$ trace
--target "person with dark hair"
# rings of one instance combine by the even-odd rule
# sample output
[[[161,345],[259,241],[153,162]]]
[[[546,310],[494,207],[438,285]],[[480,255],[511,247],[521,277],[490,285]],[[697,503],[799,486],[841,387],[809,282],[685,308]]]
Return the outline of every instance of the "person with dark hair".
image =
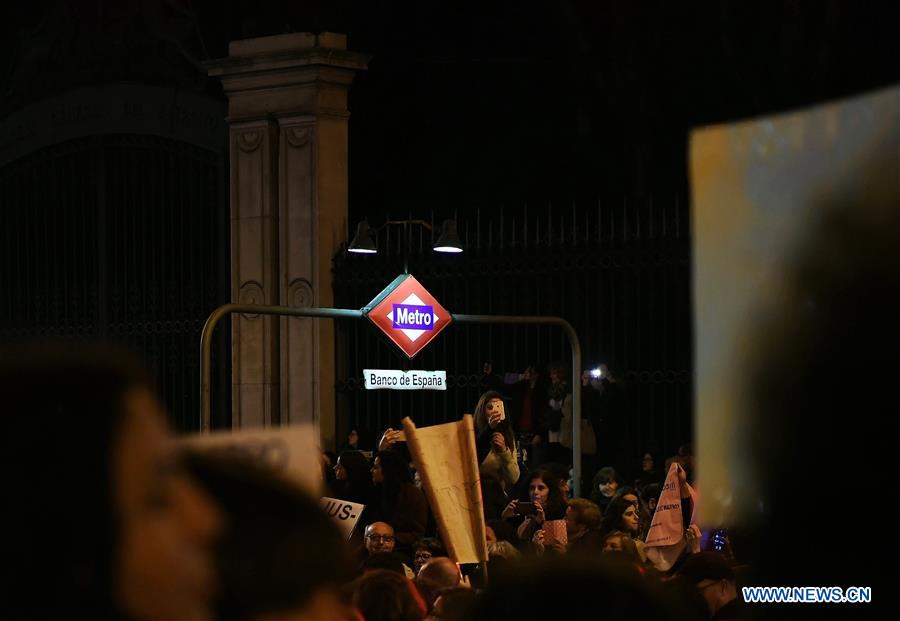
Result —
[[[492,362],[484,362],[482,366],[482,374],[479,380],[479,387],[482,392],[491,391],[497,391],[501,390],[504,384],[503,378],[494,372]]]
[[[484,516],[487,522],[493,521],[500,518],[503,510],[509,501],[509,497],[502,484],[499,480],[492,478],[481,478],[480,485],[482,495]]]
[[[384,450],[376,455],[372,469],[372,477],[375,487],[374,517],[391,525],[394,531],[398,552],[411,561],[412,547],[416,541],[424,536],[428,521],[429,508],[424,493],[413,484],[407,461],[394,450]]]
[[[423,538],[416,542],[415,549],[413,571],[417,576],[422,566],[433,558],[447,556],[447,552],[441,541],[435,538]]]
[[[527,462],[530,466],[539,465],[544,462],[548,437],[547,433],[545,412],[549,407],[546,397],[546,381],[539,371],[537,365],[529,364],[520,376],[520,380],[507,388],[513,398],[513,420],[517,435],[517,439],[523,452],[527,452]]]
[[[616,553],[620,554],[630,562],[638,564],[642,564],[643,560],[638,548],[638,542],[627,533],[619,530],[612,530],[604,534],[600,541],[600,549],[602,553]]]
[[[543,417],[542,426],[548,429],[548,442],[546,456],[548,460],[567,464],[571,462],[572,457],[570,449],[566,449],[560,442],[561,423],[565,413],[563,409],[567,398],[571,399],[571,389],[567,381],[568,373],[565,365],[559,362],[555,362],[548,365],[548,373],[549,383],[546,387],[545,403],[547,407],[542,410]]]
[[[639,518],[639,529],[637,535],[633,536],[637,539],[643,540],[651,524],[652,516],[635,488],[628,486],[618,488],[612,499],[621,498],[635,505]]]
[[[566,501],[562,496],[559,480],[548,471],[539,469],[531,473],[527,481],[527,495],[521,500],[512,500],[504,510],[502,515],[503,519],[522,519],[515,533],[520,541],[531,541],[535,534],[543,525],[546,520],[561,520],[565,519]],[[520,502],[531,502],[530,511],[524,515],[520,511]]]
[[[366,443],[363,439],[365,436],[365,431],[356,426],[352,426],[348,431],[346,439],[340,447],[339,454],[348,451],[360,451],[367,450]]]
[[[434,603],[432,617],[444,621],[469,621],[477,601],[477,594],[472,588],[466,587],[455,587],[444,590],[437,598]]]
[[[652,582],[644,580],[633,564],[622,561],[610,555],[603,555],[600,559],[567,556],[525,560],[505,567],[503,572],[495,574],[485,592],[479,599],[468,619],[472,621],[497,621],[501,620],[530,621],[548,621],[579,618],[595,618],[614,621],[633,621],[637,619],[653,619],[657,621],[672,621],[676,618],[662,595]]]
[[[605,511],[606,507],[612,499],[620,484],[618,474],[614,468],[607,466],[597,471],[593,479],[590,499],[598,505],[601,509]]]
[[[602,551],[602,532],[601,528],[602,514],[598,506],[590,500],[579,498],[569,500],[565,516],[569,553],[594,555]]]
[[[482,394],[475,408],[474,417],[474,425],[476,437],[476,449],[481,478],[499,480],[505,490],[509,490],[515,485],[519,478],[518,454],[515,436],[510,417],[504,413],[502,396],[497,391],[489,391]]]
[[[376,552],[365,557],[359,566],[359,573],[363,575],[368,572],[378,570],[388,570],[399,574],[407,578],[412,578],[401,558],[391,552]]]
[[[722,621],[742,618],[742,602],[738,594],[734,572],[729,562],[720,554],[713,552],[701,552],[691,555],[683,562],[677,572],[677,576],[692,583],[701,594],[707,603],[711,621]]]
[[[46,621],[64,619],[159,621],[202,621],[211,619],[215,576],[211,546],[221,527],[221,512],[182,468],[161,406],[141,365],[130,355],[113,349],[81,344],[78,348],[49,345],[21,346],[0,352],[0,393],[3,397],[4,425],[0,448],[5,465],[0,483],[3,490],[4,563],[9,571],[0,583],[0,618]]]
[[[656,508],[663,487],[658,483],[646,485],[640,492],[640,499],[644,502],[651,517],[651,521]]]
[[[591,391],[582,391],[597,396],[595,407],[599,410],[599,420],[597,429],[598,445],[597,453],[608,464],[614,467],[621,474],[628,475],[631,471],[631,461],[634,449],[632,447],[632,435],[627,417],[623,407],[624,395],[624,383],[619,379],[615,367],[610,363],[599,364],[600,377],[591,379]],[[631,479],[626,476],[621,482]]]
[[[386,570],[374,570],[368,572],[355,583],[353,593],[353,602],[365,621],[422,621],[426,612],[424,602],[411,581],[395,572]]]
[[[622,497],[612,499],[605,510],[601,527],[604,532],[620,531],[625,533],[637,542],[642,561],[646,559],[643,550],[643,544],[639,539],[641,526],[639,511],[637,505]]]
[[[665,477],[659,472],[655,456],[650,451],[645,451],[642,456],[639,473],[635,480],[634,486],[640,491],[646,486],[649,485],[662,483]]]
[[[344,607],[340,597],[340,586],[353,577],[350,552],[338,527],[312,498],[281,477],[251,460],[231,453],[212,452],[191,455],[188,462],[191,470],[226,511],[227,528],[215,547],[221,586],[217,609],[219,621],[257,621],[279,615],[291,615],[296,618],[327,618]]]
[[[375,497],[375,492],[370,463],[362,452],[355,450],[348,450],[339,454],[334,467],[334,473],[336,481],[334,490],[335,498],[364,505],[365,507],[357,525],[357,532],[372,522],[375,510],[372,505]]]
[[[337,458],[336,454],[332,451],[320,451],[322,470],[322,480],[324,484],[324,489],[327,496],[334,497],[336,492],[337,482],[334,470]]]
[[[553,462],[548,462],[541,465],[541,469],[550,472],[553,476],[559,480],[561,492],[564,498],[568,499],[571,494],[571,486],[569,481],[570,469],[569,467],[559,463]]]
[[[675,576],[663,582],[663,589],[678,611],[680,621],[709,621],[710,615],[708,603],[689,578]]]

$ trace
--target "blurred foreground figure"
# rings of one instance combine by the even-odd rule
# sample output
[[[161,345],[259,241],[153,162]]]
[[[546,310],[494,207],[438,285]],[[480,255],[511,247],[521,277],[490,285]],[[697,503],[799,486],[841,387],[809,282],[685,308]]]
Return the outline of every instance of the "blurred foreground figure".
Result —
[[[659,621],[679,619],[673,612],[672,604],[657,590],[657,585],[645,580],[633,564],[608,556],[600,560],[576,556],[565,556],[526,561],[506,567],[502,574],[493,576],[487,590],[481,594],[474,610],[469,618],[478,621],[497,621],[501,619],[514,619],[518,621],[543,621],[581,618],[614,621],[633,621],[637,619],[653,619]]]
[[[352,617],[349,605],[344,602],[340,590],[341,585],[353,578],[350,550],[336,525],[315,500],[276,474],[252,461],[231,452],[213,452],[191,454],[187,458],[189,469],[221,505],[227,518],[227,526],[216,546],[216,563],[220,577],[220,593],[216,607],[219,621],[257,621],[292,620],[341,621]]]
[[[855,201],[824,211],[826,217],[814,228],[788,279],[788,294],[760,331],[759,348],[750,362],[754,372],[749,385],[755,419],[746,436],[748,462],[755,463],[761,478],[759,508],[744,552],[756,552],[754,584],[806,586],[872,586],[872,601],[868,604],[748,605],[747,618],[898,618],[896,587],[900,578],[894,552],[893,530],[900,519],[897,508],[900,470],[897,417],[900,410],[900,246],[900,183],[896,168],[878,184],[869,184],[869,201]],[[854,504],[879,508],[860,520],[851,518]],[[840,498],[845,514],[839,517],[828,507],[828,499]]]
[[[105,349],[81,346],[79,350],[48,347],[13,348],[0,352],[0,391],[2,395],[4,428],[2,439],[4,508],[3,517],[5,578],[0,584],[0,618],[37,620],[82,619],[91,621],[128,618],[143,621],[206,621],[211,619],[210,604],[216,582],[209,547],[220,528],[221,517],[217,509],[179,467],[174,446],[161,407],[139,365],[126,355]]]

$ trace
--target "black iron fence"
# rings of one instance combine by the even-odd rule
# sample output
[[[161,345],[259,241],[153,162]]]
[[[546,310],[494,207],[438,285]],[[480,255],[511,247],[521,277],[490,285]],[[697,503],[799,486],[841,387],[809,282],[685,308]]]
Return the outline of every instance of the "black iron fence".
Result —
[[[460,255],[440,255],[430,251],[430,233],[417,226],[412,229],[408,270],[451,312],[480,314],[559,315],[573,324],[581,339],[586,367],[605,362],[626,384],[622,406],[629,422],[633,454],[645,449],[668,453],[691,438],[692,352],[688,223],[683,201],[671,197],[664,202],[654,200],[605,202],[556,208],[483,211],[457,223],[467,251]],[[420,426],[445,422],[471,411],[479,395],[483,363],[492,363],[494,373],[522,372],[529,363],[544,367],[553,360],[567,364],[570,354],[564,334],[550,327],[451,326],[411,362],[371,326],[361,322],[337,323],[338,437],[340,442],[351,427],[361,428],[370,444],[385,426],[395,426],[407,414]],[[378,255],[337,254],[333,263],[336,307],[361,308],[401,271],[407,239],[401,230],[388,227],[381,235]],[[449,386],[447,392],[364,390],[362,378],[364,368],[446,369]]]
[[[107,135],[71,140],[34,153],[0,168],[0,341],[40,338],[104,340],[121,344],[139,353],[151,369],[175,424],[184,431],[198,428],[199,338],[205,317],[219,305],[228,301],[228,220],[224,155],[173,140],[149,136]],[[216,357],[220,405],[218,424],[228,424],[229,349]],[[221,331],[227,340],[228,326]]]

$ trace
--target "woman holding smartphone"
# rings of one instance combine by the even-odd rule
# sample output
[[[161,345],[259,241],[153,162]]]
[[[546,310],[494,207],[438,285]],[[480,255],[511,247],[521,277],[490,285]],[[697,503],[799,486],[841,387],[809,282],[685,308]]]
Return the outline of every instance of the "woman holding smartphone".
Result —
[[[498,479],[507,493],[518,481],[520,473],[515,435],[511,422],[506,414],[502,396],[497,391],[487,391],[480,398],[475,409],[474,420],[476,439],[476,450],[480,466],[479,468],[482,479]]]
[[[542,528],[545,522],[549,520],[564,520],[567,506],[566,501],[562,494],[559,479],[553,475],[550,471],[539,469],[531,473],[528,480],[526,499],[511,501],[504,510],[502,516],[505,519],[521,518],[522,520],[517,529],[517,536],[520,540],[531,541],[536,531]]]

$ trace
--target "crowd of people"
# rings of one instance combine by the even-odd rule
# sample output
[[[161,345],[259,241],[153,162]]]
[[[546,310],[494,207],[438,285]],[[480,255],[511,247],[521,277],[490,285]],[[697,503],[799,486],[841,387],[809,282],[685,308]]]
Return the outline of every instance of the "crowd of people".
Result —
[[[680,618],[705,619],[741,618],[737,586],[743,567],[735,557],[726,535],[714,537],[692,524],[694,460],[691,445],[685,444],[662,465],[650,451],[634,456],[635,467],[629,468],[626,446],[597,436],[584,444],[590,452],[585,457],[612,460],[590,472],[582,498],[573,497],[571,435],[571,394],[562,365],[549,365],[546,383],[533,365],[520,374],[493,375],[491,365],[484,365],[483,392],[472,410],[489,557],[486,566],[457,566],[449,560],[420,479],[401,432],[390,427],[383,432],[370,458],[360,449],[360,430],[351,430],[343,451],[334,458],[327,458],[325,476],[330,497],[367,505],[350,543],[362,580],[373,570],[390,570],[413,581],[424,600],[424,615],[451,617],[456,607],[469,616],[479,599],[471,595],[455,596],[445,604],[443,593],[456,593],[460,588],[476,595],[505,573],[527,567],[531,562],[607,560],[627,574],[630,570],[649,586],[660,587],[665,597],[680,600]],[[674,463],[678,472],[684,544],[674,563],[659,564],[647,555],[644,542],[668,471]],[[588,433],[615,426],[621,387],[606,366],[582,374]]]
[[[572,498],[568,464],[548,461],[535,468],[518,458],[519,437],[498,393],[487,391],[476,404],[476,443],[480,464],[489,560],[476,565],[457,565],[448,553],[401,433],[386,429],[373,456],[351,449],[340,452],[326,480],[329,496],[366,505],[349,542],[317,500],[258,462],[235,451],[200,451],[174,441],[162,408],[139,364],[121,353],[103,349],[24,349],[2,358],[0,388],[12,410],[38,412],[36,420],[10,416],[2,450],[12,463],[27,465],[27,477],[7,472],[3,484],[11,509],[6,512],[7,562],[16,570],[3,583],[4,618],[53,619],[65,617],[151,621],[275,621],[283,619],[339,619],[373,621],[495,618],[503,606],[519,607],[521,602],[504,602],[517,590],[527,600],[529,581],[550,581],[540,599],[557,597],[566,610],[567,592],[593,576],[615,598],[626,597],[619,619],[634,610],[658,610],[664,618],[706,619],[734,609],[735,576],[718,552],[704,561],[697,538],[683,561],[669,572],[656,571],[643,550],[642,540],[651,515],[643,496],[649,486],[659,486],[663,474],[648,464],[638,488],[609,468],[600,469],[592,492],[605,507],[588,498]],[[690,463],[683,460],[681,483],[689,489]],[[537,607],[520,615],[531,619]]]
[[[483,503],[488,561],[459,566],[448,552],[401,432],[387,428],[372,454],[346,447],[323,472],[328,496],[366,506],[349,540],[315,499],[258,462],[234,452],[197,451],[174,441],[160,404],[140,366],[123,354],[91,348],[78,351],[27,349],[2,357],[0,387],[10,411],[30,411],[36,417],[8,417],[2,452],[14,466],[5,473],[7,561],[14,571],[1,583],[4,618],[53,619],[64,617],[153,621],[267,621],[318,619],[384,621],[533,619],[600,608],[599,618],[639,618],[699,620],[744,618],[741,590],[747,570],[723,531],[703,532],[692,523],[694,466],[691,445],[684,445],[660,468],[651,452],[638,455],[640,466],[627,480],[614,465],[599,467],[582,497],[573,497],[570,462],[521,459],[515,409],[505,407],[502,393],[488,389],[476,403],[474,432]],[[661,563],[648,552],[647,533],[664,489],[673,487],[665,473],[675,473],[685,537],[673,563]]]

